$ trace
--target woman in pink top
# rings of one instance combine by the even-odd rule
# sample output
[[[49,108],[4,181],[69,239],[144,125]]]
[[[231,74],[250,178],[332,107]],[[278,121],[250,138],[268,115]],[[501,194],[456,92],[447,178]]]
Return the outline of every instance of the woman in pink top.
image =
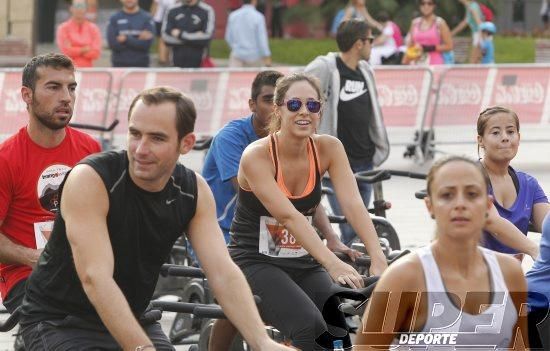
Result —
[[[70,10],[72,15],[70,19],[59,26],[57,31],[56,40],[58,46],[62,53],[70,57],[76,67],[93,67],[93,61],[100,57],[101,43],[101,36],[100,31],[97,25],[91,22],[86,19],[86,0],[73,0]]]
[[[453,46],[449,28],[444,19],[435,15],[436,0],[418,0],[421,16],[412,20],[407,44],[408,48],[407,53],[404,57],[403,64],[416,63],[426,61],[426,64],[435,65],[444,63],[442,52],[448,51],[452,50]]]

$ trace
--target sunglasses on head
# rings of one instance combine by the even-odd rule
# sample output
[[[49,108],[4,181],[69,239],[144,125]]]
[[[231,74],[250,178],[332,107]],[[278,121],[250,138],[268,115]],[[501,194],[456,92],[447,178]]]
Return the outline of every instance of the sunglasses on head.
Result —
[[[291,112],[296,112],[300,110],[302,106],[303,102],[300,99],[294,98],[286,101],[286,105],[287,109]],[[311,113],[317,113],[320,111],[321,107],[321,102],[319,101],[313,100],[309,100],[305,102],[307,110]]]

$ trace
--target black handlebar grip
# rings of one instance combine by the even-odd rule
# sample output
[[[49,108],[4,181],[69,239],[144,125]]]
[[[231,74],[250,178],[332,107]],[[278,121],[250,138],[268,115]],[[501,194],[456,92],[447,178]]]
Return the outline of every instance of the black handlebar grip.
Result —
[[[164,264],[161,268],[160,274],[165,277],[168,276],[186,277],[195,278],[205,278],[204,272],[200,268],[187,266],[168,264]]]
[[[182,302],[177,302],[163,301],[155,300],[151,302],[153,307],[159,309],[163,311],[177,312],[182,313],[193,313],[193,310],[201,304]]]
[[[330,223],[347,223],[347,220],[345,216],[333,215],[329,215],[327,216],[328,218]]]
[[[423,190],[422,190],[415,192],[415,196],[416,198],[421,200],[425,198],[427,195],[427,190],[425,189]]]
[[[196,141],[193,147],[193,150],[198,151],[206,150],[206,149],[210,148],[213,138],[212,136],[206,136]]]
[[[193,314],[197,317],[202,318],[206,318],[223,319],[227,318],[223,312],[223,311],[220,306],[214,305],[216,306],[199,306],[197,307],[193,310]]]
[[[355,173],[355,177],[358,181],[365,182],[370,184],[387,180],[391,178],[391,173],[385,170],[378,170],[376,171],[371,171],[359,172]]]

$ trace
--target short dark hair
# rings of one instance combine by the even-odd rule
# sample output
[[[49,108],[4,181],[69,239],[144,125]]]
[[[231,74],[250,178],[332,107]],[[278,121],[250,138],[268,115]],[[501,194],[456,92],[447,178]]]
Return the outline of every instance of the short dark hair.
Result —
[[[128,111],[128,120],[129,120],[134,107],[140,99],[145,105],[158,105],[165,102],[173,102],[176,107],[176,126],[179,140],[189,133],[193,131],[196,119],[196,110],[193,101],[179,91],[171,87],[156,87],[144,90],[137,95],[133,100]]]
[[[263,86],[271,86],[275,87],[278,79],[284,75],[278,71],[270,70],[262,71],[257,74],[252,84],[251,93],[251,99],[255,102],[260,93]]]
[[[250,4],[251,2],[251,0],[242,0],[242,3],[245,4]]]
[[[365,21],[352,19],[352,20],[343,21],[339,26],[337,32],[336,36],[336,40],[338,47],[341,52],[346,52],[350,50],[358,39],[364,39],[370,29],[368,25]]]
[[[47,54],[39,55],[34,57],[28,62],[26,64],[23,69],[22,80],[22,86],[29,88],[34,92],[36,82],[39,78],[37,71],[38,67],[51,67],[55,69],[66,69],[74,71],[74,66],[72,60],[68,57],[62,54],[54,53],[49,53]]]

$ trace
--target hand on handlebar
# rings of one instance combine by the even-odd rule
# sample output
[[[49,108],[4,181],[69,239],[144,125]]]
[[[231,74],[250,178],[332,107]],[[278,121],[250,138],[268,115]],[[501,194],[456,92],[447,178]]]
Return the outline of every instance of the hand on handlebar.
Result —
[[[380,276],[388,266],[388,264],[386,260],[385,259],[381,260],[376,260],[371,257],[371,264],[369,268],[369,274],[371,275]]]
[[[350,248],[344,244],[337,238],[333,240],[327,240],[327,248],[328,248],[333,252],[340,252],[345,254],[349,256],[352,261],[356,261],[354,260],[362,255],[363,254],[356,250]]]
[[[355,289],[363,287],[364,283],[363,279],[355,269],[351,266],[345,263],[338,259],[333,263],[333,264],[326,268],[329,274],[334,281],[338,283],[343,285],[347,284],[351,288]]]

